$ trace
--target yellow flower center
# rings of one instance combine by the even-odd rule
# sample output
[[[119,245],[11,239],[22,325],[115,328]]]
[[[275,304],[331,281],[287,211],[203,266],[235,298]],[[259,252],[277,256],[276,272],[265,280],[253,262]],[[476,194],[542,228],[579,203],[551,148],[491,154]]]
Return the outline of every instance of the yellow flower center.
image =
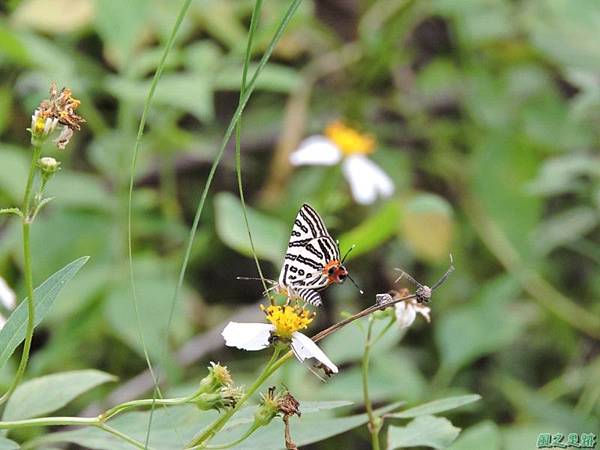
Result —
[[[373,136],[365,134],[362,134],[356,130],[347,126],[343,123],[339,121],[335,121],[328,126],[325,130],[325,135],[332,141],[333,141],[343,154],[347,156],[354,154],[368,154],[374,152],[375,140]]]
[[[271,322],[275,327],[275,333],[279,338],[289,339],[295,331],[306,329],[313,320],[315,316],[314,313],[300,307],[284,306],[278,306],[272,305],[266,308],[261,305],[260,307],[263,312],[265,312],[267,320]]]
[[[35,123],[34,130],[32,130],[34,134],[42,134],[45,128],[45,123],[46,119],[42,116],[38,116],[35,120]]]

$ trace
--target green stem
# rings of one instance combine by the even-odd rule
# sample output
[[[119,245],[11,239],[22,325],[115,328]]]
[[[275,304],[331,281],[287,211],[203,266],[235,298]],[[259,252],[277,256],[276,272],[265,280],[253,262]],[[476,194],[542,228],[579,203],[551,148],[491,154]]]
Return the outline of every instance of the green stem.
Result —
[[[187,450],[196,447],[201,446],[206,443],[218,433],[229,420],[245,403],[262,385],[276,369],[275,366],[279,367],[277,358],[280,352],[279,348],[276,346],[271,358],[261,373],[258,377],[246,392],[244,396],[236,403],[235,407],[230,409],[218,418],[201,434],[190,442],[186,447]]]
[[[372,450],[380,450],[379,437],[379,432],[381,428],[381,419],[374,414],[371,400],[369,395],[368,380],[368,373],[370,357],[370,352],[373,344],[372,337],[372,332],[374,321],[373,315],[368,318],[368,327],[363,356],[361,365],[362,369],[362,382],[364,402],[368,418],[368,425],[367,425],[371,438]]]
[[[265,280],[256,252],[254,243],[247,214],[242,178],[241,167],[241,134],[242,118],[241,114],[236,125],[235,136],[235,156],[237,180],[240,199],[246,228],[253,256],[263,287],[265,293],[269,293]],[[256,0],[252,14],[249,30],[241,83],[239,101],[241,103],[246,91],[248,71],[251,56],[252,44],[262,4],[262,0]],[[273,303],[272,297],[268,295],[272,305]]]
[[[234,441],[226,444],[211,445],[201,446],[203,445],[193,447],[187,450],[197,450],[202,448],[209,449],[225,449],[233,447],[239,444],[245,440],[253,434],[261,426],[256,424],[252,424],[251,426],[241,437]]]
[[[207,428],[202,434],[191,441],[186,448],[186,450],[206,444],[219,431],[220,431],[227,422],[268,378],[283,365],[286,361],[292,357],[293,352],[289,351],[278,359],[279,354],[279,350],[276,346],[275,352],[263,371],[235,407],[220,417]],[[399,298],[384,304],[371,306],[341,321],[318,333],[311,338],[315,343],[337,331],[348,324],[358,319],[371,314],[376,311],[390,307],[397,303],[415,298],[414,293],[405,297]]]
[[[191,402],[193,400],[193,396],[188,397],[168,399],[161,398],[147,399],[135,400],[117,405],[103,413],[100,417],[104,422],[123,412],[134,408],[146,406],[151,406],[155,405],[160,406],[176,406]]]
[[[0,429],[12,430],[32,427],[55,426],[94,426],[99,423],[99,419],[95,417],[93,418],[69,417],[44,417],[40,418],[36,418],[13,421],[0,421]]]
[[[34,146],[32,156],[23,202],[22,211],[22,227],[23,243],[24,275],[27,293],[28,318],[24,346],[20,362],[14,378],[8,390],[0,399],[0,405],[6,403],[19,384],[23,376],[27,366],[33,337],[35,314],[33,279],[31,259],[30,236],[31,216],[30,218],[31,195],[36,172],[37,168],[36,164],[41,154],[41,146]]]
[[[145,444],[140,442],[133,438],[106,424],[101,422],[95,425],[96,427],[113,435],[131,444],[140,449],[145,450],[153,450],[147,445],[147,441]]]

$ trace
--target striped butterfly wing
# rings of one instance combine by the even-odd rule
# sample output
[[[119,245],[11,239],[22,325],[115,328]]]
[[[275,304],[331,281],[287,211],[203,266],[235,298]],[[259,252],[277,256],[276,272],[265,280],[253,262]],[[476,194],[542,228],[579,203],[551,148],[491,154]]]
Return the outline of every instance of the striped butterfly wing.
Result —
[[[332,239],[327,230],[324,223],[316,211],[305,203],[300,209],[295,220],[283,265],[279,278],[280,285],[290,288],[307,302],[317,305],[321,304],[320,296],[316,291],[328,286],[328,278],[323,272],[324,266],[331,261],[340,259],[338,244]]]
[[[336,243],[330,236],[322,236],[310,240],[305,246],[300,248],[296,251],[286,253],[284,262],[280,276],[279,281],[284,286],[295,288],[301,288],[320,289],[325,288],[328,284],[328,279],[327,275],[323,273],[323,269],[326,264],[335,259],[339,260],[339,251]]]

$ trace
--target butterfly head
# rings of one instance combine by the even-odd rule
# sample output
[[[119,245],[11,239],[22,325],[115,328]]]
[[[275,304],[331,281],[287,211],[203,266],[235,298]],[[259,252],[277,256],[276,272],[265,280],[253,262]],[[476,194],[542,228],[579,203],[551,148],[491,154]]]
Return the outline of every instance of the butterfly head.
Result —
[[[333,260],[326,265],[323,270],[323,273],[327,276],[329,284],[336,283],[340,284],[344,282],[348,276],[348,272],[345,266],[341,264],[339,260]]]

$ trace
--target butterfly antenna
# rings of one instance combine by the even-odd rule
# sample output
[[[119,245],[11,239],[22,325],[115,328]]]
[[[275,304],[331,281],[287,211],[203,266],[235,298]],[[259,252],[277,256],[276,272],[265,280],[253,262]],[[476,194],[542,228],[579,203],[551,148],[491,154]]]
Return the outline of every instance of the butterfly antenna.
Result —
[[[342,259],[341,264],[343,264],[348,256],[351,252],[356,246],[356,244],[353,244],[346,252]]]
[[[247,280],[254,281],[265,281],[273,285],[277,284],[277,282],[273,280],[269,279],[265,279],[256,277],[249,277],[237,276],[236,279],[239,280],[244,280],[249,281]]]
[[[393,269],[401,273],[399,277],[394,281],[394,283],[398,283],[402,278],[406,278],[414,284],[417,288],[422,286],[421,284],[408,273],[398,268]]]
[[[454,272],[455,268],[453,264],[453,258],[452,254],[449,254],[450,261],[450,265],[448,269],[442,277],[433,285],[431,289],[432,291],[439,287],[440,285],[444,283],[452,272]]]
[[[358,290],[361,295],[365,294],[364,293],[364,292],[353,279],[349,274],[347,276],[354,285]]]

